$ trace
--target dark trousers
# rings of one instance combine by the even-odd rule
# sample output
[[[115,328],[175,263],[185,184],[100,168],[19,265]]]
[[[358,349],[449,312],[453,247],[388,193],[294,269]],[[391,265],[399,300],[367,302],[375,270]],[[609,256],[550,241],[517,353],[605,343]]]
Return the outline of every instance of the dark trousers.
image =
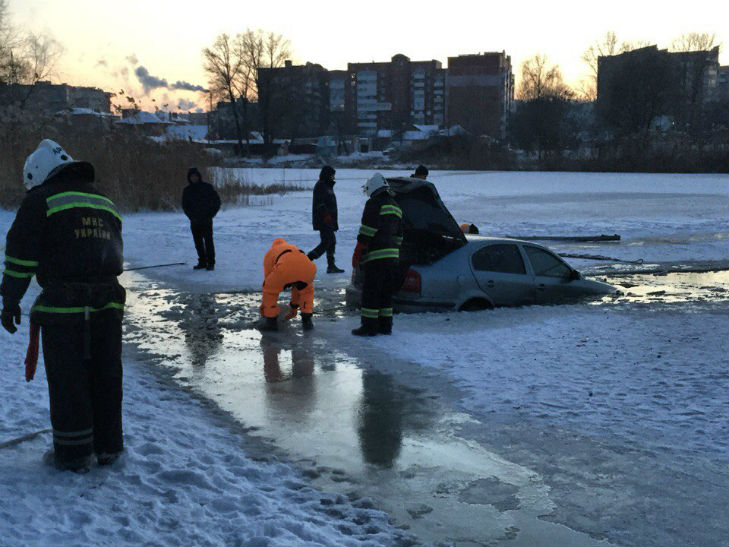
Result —
[[[392,298],[396,285],[396,280],[398,276],[398,261],[394,259],[379,259],[363,264],[364,278],[362,293],[361,312],[362,325],[371,330],[377,330],[388,332],[392,329],[392,319],[393,315]]]
[[[328,266],[334,265],[334,258],[336,243],[335,231],[328,229],[319,230],[320,234],[320,243],[312,250],[307,255],[312,261],[318,258],[326,252]]]
[[[215,265],[215,250],[213,240],[213,220],[202,222],[191,222],[191,229],[195,246],[198,256],[199,262],[210,265]]]
[[[66,325],[42,325],[42,345],[50,398],[50,409],[55,455],[62,462],[74,462],[93,453],[113,453],[123,450],[122,427],[122,366],[121,357],[122,331],[120,314],[112,310],[92,313],[90,321],[90,359],[84,359],[84,325],[76,321]]]

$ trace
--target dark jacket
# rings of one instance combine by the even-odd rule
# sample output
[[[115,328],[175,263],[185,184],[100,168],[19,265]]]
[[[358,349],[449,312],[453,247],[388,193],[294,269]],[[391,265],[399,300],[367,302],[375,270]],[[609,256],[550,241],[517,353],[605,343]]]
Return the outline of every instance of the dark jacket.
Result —
[[[4,303],[20,302],[34,274],[43,291],[33,307],[31,317],[38,324],[48,324],[47,317],[53,317],[62,322],[74,316],[79,316],[78,306],[91,306],[94,311],[110,305],[107,309],[123,309],[124,292],[115,279],[123,270],[123,248],[121,232],[121,218],[113,202],[98,191],[92,183],[94,178],[93,166],[84,162],[75,162],[64,166],[41,185],[28,192],[7,235],[5,254],[5,268],[0,290]]]
[[[200,176],[199,170],[192,168],[188,171],[187,179],[188,184],[183,191],[182,200],[183,211],[193,224],[200,224],[210,222],[220,209],[221,202],[218,194],[212,185],[201,180],[195,184],[189,180],[194,173]]]
[[[366,203],[362,217],[362,224],[356,240],[367,247],[361,263],[381,259],[398,259],[400,246],[403,238],[402,211],[394,199],[386,189],[375,192]]]
[[[334,231],[338,231],[338,214],[336,197],[333,189],[335,182],[333,181],[319,179],[314,187],[312,205],[312,222],[314,230],[324,230],[329,229]],[[329,223],[324,222],[328,216],[330,219]]]

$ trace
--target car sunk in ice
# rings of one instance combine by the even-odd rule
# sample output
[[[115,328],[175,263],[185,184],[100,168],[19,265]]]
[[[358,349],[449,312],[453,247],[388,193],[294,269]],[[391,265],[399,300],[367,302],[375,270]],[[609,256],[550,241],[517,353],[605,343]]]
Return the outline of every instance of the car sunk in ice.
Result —
[[[550,249],[530,241],[463,234],[431,183],[414,179],[395,178],[388,179],[395,198],[403,210],[404,240],[401,249],[402,285],[394,298],[394,309],[403,312],[445,310],[474,310],[505,306],[570,303],[585,298],[602,296],[616,291],[611,285],[585,278]],[[346,292],[347,304],[358,307],[361,293],[362,273],[356,269]]]

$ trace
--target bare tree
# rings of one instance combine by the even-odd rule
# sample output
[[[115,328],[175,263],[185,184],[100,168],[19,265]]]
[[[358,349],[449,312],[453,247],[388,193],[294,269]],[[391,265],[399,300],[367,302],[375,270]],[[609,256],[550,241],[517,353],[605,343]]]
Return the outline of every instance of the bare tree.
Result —
[[[619,42],[615,31],[608,31],[603,37],[595,42],[586,49],[582,55],[581,59],[587,66],[589,70],[589,76],[581,81],[578,93],[584,100],[595,100],[597,96],[598,58],[621,54],[650,45],[646,41],[627,41]]]
[[[50,79],[56,64],[63,52],[63,48],[59,42],[50,36],[32,33],[23,33],[13,26],[10,20],[7,0],[0,0],[0,83],[15,84],[24,84],[28,88],[20,92],[21,96],[15,97],[13,102],[17,102],[20,108],[24,108],[35,88],[35,84],[42,80]]]
[[[525,101],[543,98],[549,96],[565,97],[572,94],[566,84],[564,83],[562,73],[557,65],[551,65],[547,56],[542,54],[538,54],[522,62],[521,68],[521,79],[519,85],[518,98]]]
[[[7,0],[0,0],[0,83],[20,83],[27,71],[27,65],[23,61],[22,57],[18,55],[18,49],[22,43],[22,39],[17,30],[11,23],[9,13],[9,5]]]
[[[608,31],[604,37],[591,45],[582,55],[582,60],[589,68],[593,79],[597,79],[598,67],[598,58],[617,54],[621,52],[618,43],[617,37],[615,31]]]
[[[229,100],[235,124],[239,149],[243,150],[242,135],[245,134],[247,151],[250,147],[249,136],[249,121],[248,104],[256,99],[260,101],[263,114],[264,134],[270,142],[270,113],[266,109],[270,102],[268,96],[260,98],[261,81],[262,75],[259,69],[281,67],[290,54],[290,42],[276,33],[249,29],[232,37],[226,34],[218,35],[212,47],[203,49],[203,67],[209,77],[211,93]],[[241,105],[242,112],[238,110]]]
[[[61,44],[52,37],[33,33],[29,33],[24,42],[25,56],[29,68],[29,72],[26,83],[31,84],[50,78],[55,68],[56,64],[64,50]]]
[[[243,150],[241,124],[239,118],[237,107],[238,100],[241,96],[243,86],[244,66],[241,54],[239,41],[224,33],[217,36],[212,46],[203,50],[203,67],[209,78],[210,92],[214,95],[227,98],[230,102],[236,130],[236,136],[238,143],[238,154]]]
[[[687,52],[708,51],[718,45],[716,42],[715,34],[691,32],[682,35],[674,40],[671,45],[671,50],[675,52]]]
[[[244,33],[242,41],[244,61],[255,83],[255,95],[258,99],[262,116],[264,140],[266,144],[270,145],[273,139],[272,132],[272,123],[274,115],[272,108],[275,91],[275,84],[271,71],[266,69],[278,68],[284,65],[285,61],[291,54],[290,42],[281,35],[257,29],[256,31],[248,30]]]

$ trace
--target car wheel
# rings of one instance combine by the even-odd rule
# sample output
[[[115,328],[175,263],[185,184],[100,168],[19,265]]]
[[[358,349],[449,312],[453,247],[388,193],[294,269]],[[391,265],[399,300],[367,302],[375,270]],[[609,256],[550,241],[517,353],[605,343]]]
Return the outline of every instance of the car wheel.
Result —
[[[472,298],[460,306],[459,311],[464,311],[468,312],[485,310],[493,308],[492,304],[487,300],[480,298]]]

